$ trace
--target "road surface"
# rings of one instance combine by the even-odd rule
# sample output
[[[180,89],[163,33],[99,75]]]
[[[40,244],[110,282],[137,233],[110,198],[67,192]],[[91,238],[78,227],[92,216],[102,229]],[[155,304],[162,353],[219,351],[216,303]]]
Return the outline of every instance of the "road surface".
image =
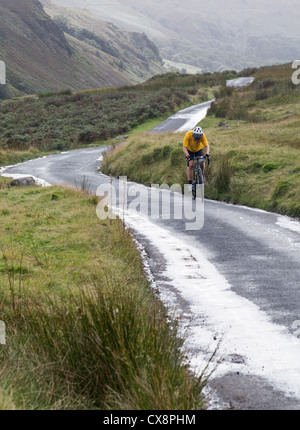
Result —
[[[188,131],[194,128],[200,121],[206,117],[207,112],[211,105],[214,99],[200,104],[195,105],[179,111],[157,126],[152,130],[152,133],[183,132]],[[249,85],[253,82],[255,78],[251,77],[242,77],[235,79],[226,81],[226,85],[237,88],[242,87]]]
[[[252,77],[240,77],[242,78],[237,78],[232,80],[228,80],[226,81],[226,85],[230,87],[235,87],[235,88],[247,86],[251,84],[254,80],[256,78]]]
[[[210,100],[210,101],[189,107],[180,111],[176,113],[160,124],[154,128],[151,132],[154,133],[181,132],[188,131],[194,128],[201,120],[205,118],[207,112],[211,105],[214,100]]]
[[[267,212],[206,200],[203,206],[198,198],[192,205],[190,197],[164,190],[150,189],[141,185],[121,182],[114,178],[113,184],[116,194],[115,208],[133,230],[145,259],[145,266],[164,303],[181,315],[181,328],[186,338],[185,344],[192,368],[200,373],[218,345],[216,357],[220,362],[210,380],[210,409],[300,409],[300,298],[299,293],[300,267],[299,263],[300,247],[300,225],[298,221]],[[100,173],[98,169],[105,148],[88,148],[57,154],[23,163],[6,169],[4,174],[9,176],[22,175],[31,175],[52,184],[68,184],[80,186],[84,183],[92,193],[103,191],[109,187],[110,178]],[[194,229],[191,214],[204,214],[203,227],[201,220]],[[126,186],[128,199],[125,207],[120,200]]]

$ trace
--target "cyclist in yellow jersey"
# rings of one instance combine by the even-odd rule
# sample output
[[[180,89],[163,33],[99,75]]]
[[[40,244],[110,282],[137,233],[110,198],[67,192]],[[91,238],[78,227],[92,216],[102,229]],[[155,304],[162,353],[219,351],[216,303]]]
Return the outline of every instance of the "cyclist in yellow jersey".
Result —
[[[210,159],[210,148],[206,137],[201,127],[197,126],[192,130],[186,133],[183,144],[183,151],[186,157],[187,163],[188,164],[187,171],[187,179],[189,184],[192,184],[193,172],[194,161],[193,160],[195,156],[204,156],[203,149],[205,146],[206,150],[206,156],[209,165]],[[202,172],[204,169],[204,163],[201,163]]]

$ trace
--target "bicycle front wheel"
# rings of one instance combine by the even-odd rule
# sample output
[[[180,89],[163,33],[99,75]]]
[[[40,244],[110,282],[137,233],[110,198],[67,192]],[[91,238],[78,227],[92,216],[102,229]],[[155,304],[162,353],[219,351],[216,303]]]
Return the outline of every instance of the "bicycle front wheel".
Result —
[[[201,185],[204,184],[204,178],[203,173],[201,168],[199,168],[197,174],[197,184]]]
[[[198,197],[203,201],[204,201],[204,176],[201,168],[199,168],[197,172],[197,179],[195,187],[195,198]]]
[[[196,181],[193,181],[192,186],[192,194],[193,200],[195,200],[197,195],[197,190]]]

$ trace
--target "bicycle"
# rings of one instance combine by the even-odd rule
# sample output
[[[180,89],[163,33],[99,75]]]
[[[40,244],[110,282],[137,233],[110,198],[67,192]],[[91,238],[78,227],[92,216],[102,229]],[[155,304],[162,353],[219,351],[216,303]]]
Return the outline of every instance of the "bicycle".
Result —
[[[206,161],[206,157],[204,156],[197,156],[193,158],[194,162],[193,174],[192,187],[192,196],[194,200],[196,199],[197,195],[197,184],[199,190],[199,187],[201,191],[201,195],[202,201],[204,198],[204,177],[203,172],[201,167],[201,163],[205,163]],[[202,186],[200,187],[199,186],[200,184]]]

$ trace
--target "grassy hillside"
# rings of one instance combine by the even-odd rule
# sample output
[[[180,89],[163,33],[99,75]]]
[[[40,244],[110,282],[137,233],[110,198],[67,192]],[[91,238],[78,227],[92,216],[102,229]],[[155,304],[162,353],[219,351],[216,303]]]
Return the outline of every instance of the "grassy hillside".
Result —
[[[228,75],[217,73],[213,75],[201,76],[190,76],[175,74],[160,75],[141,85],[112,89],[86,91],[74,93],[67,91],[42,94],[38,97],[31,97],[5,102],[0,105],[0,165],[13,164],[13,159],[17,162],[41,151],[46,152],[54,150],[70,149],[89,144],[97,144],[108,139],[128,132],[145,121],[151,119],[163,119],[180,107],[206,100],[212,96],[212,85],[224,83]]]
[[[216,101],[213,105],[206,119],[200,124],[204,129],[211,146],[211,167],[206,171],[207,181],[205,192],[207,198],[223,200],[234,203],[247,205],[294,216],[300,218],[300,120],[300,87],[291,83],[292,68],[290,64],[259,69],[255,74],[256,78],[252,85],[243,89],[233,90],[224,86],[215,91]],[[126,174],[129,179],[147,184],[154,183],[179,183],[183,185],[186,181],[186,165],[182,150],[184,134],[148,135],[133,136],[126,145],[115,149],[112,153],[107,155],[102,167],[103,171],[117,176]]]
[[[76,59],[74,54],[63,33],[57,26],[45,13],[40,2],[33,0],[25,0],[21,3],[15,0],[2,0],[1,5],[0,24],[1,28],[0,51],[2,59],[6,62],[8,83],[21,92],[30,93],[63,88],[72,88],[99,85],[100,81],[91,76],[85,85],[83,78],[78,75],[81,66]]]
[[[32,187],[25,190],[9,188],[0,177],[0,225],[1,241],[0,264],[0,320],[6,323],[6,345],[0,345],[0,410],[9,409],[41,410],[50,409],[97,409],[192,410],[204,407],[203,386],[205,382],[189,373],[184,360],[183,339],[178,337],[176,320],[166,313],[150,288],[144,274],[143,263],[130,235],[119,220],[101,221],[96,216],[97,199],[74,190],[56,187],[46,188]]]
[[[6,62],[8,86],[1,86],[0,100],[14,96],[67,89],[76,90],[91,88],[119,86],[141,82],[163,71],[158,51],[154,44],[141,34],[132,35],[122,31],[90,15],[81,17],[81,12],[74,13],[76,21],[76,26],[72,28],[74,22],[70,17],[70,23],[73,33],[67,35],[61,27],[59,19],[55,22],[45,12],[41,3],[37,0],[2,0],[0,6],[0,58]],[[68,20],[68,13],[65,10],[61,11],[65,20]],[[97,32],[91,30],[97,27]]]
[[[288,0],[284,2],[280,0],[266,0],[262,2],[258,0],[232,0],[228,1],[220,0],[189,0],[185,2],[177,0],[151,0],[143,2],[136,0],[129,0],[125,2],[118,0],[107,1],[103,0],[56,0],[57,3],[72,6],[86,7],[102,18],[111,21],[124,28],[145,33],[159,46],[162,57],[176,63],[182,68],[181,63],[194,66],[203,71],[208,70],[212,71],[227,68],[240,70],[247,67],[281,63],[296,60],[299,53],[300,32],[299,28],[300,10],[299,3],[294,0]]]

